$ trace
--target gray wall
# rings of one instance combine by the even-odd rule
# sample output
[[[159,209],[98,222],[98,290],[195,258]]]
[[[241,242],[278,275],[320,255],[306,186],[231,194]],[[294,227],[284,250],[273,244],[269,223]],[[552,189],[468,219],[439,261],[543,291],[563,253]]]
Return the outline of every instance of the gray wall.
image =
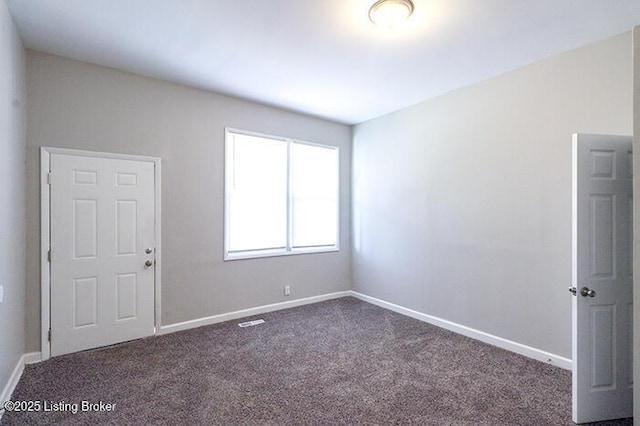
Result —
[[[633,143],[634,157],[633,173],[634,179],[634,269],[633,273],[634,281],[634,383],[640,383],[640,26],[636,26],[633,31],[633,77],[634,81],[633,88],[634,141]],[[640,389],[636,385],[634,388],[634,417],[640,420]]]
[[[23,47],[4,0],[0,0],[0,285],[4,286],[4,301],[0,306],[0,394],[24,351],[25,345],[24,331],[25,253],[25,92],[24,88],[25,56]]]
[[[631,34],[627,34],[556,56],[354,127],[353,166],[353,278],[356,291],[571,359],[571,300],[567,289],[571,282],[571,136],[573,132],[619,134],[632,134],[632,99]]]
[[[165,325],[267,304],[350,289],[351,284],[350,267],[350,195],[351,127],[191,88],[28,50],[27,57],[27,91],[28,95],[27,158],[27,350],[40,350],[39,221],[39,146],[59,147],[158,156],[162,158],[162,240],[163,254],[162,277],[162,321]],[[341,252],[314,254],[223,262],[223,147],[225,126],[334,145],[341,147]],[[290,285],[292,294],[286,299],[283,294],[283,285]]]

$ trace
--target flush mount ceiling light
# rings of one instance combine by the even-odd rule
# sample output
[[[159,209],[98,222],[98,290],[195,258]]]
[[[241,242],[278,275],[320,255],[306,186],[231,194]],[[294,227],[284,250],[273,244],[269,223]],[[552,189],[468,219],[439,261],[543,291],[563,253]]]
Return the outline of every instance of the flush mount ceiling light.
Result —
[[[369,17],[372,22],[380,27],[391,28],[407,20],[413,12],[414,8],[413,2],[410,0],[377,0],[371,7],[369,11]]]

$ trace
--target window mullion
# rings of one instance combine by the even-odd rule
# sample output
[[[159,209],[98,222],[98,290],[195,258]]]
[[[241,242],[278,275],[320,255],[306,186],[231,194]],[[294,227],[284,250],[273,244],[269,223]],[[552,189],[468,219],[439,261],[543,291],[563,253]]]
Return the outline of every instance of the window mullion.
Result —
[[[287,186],[287,201],[286,224],[287,231],[286,240],[286,251],[288,252],[292,251],[293,233],[292,225],[293,223],[292,217],[293,211],[293,201],[291,179],[291,147],[292,141],[289,139],[287,139],[287,174],[286,172],[287,180],[286,178]]]

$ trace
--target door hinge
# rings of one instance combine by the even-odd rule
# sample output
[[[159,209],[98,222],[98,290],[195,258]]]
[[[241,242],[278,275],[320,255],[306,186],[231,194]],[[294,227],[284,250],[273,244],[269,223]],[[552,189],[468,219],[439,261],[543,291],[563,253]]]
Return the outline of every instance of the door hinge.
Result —
[[[49,329],[48,332],[48,341],[51,342],[51,329]]]
[[[48,262],[51,262],[51,249],[49,249],[47,254],[47,258]]]
[[[50,170],[47,174],[47,184],[50,185],[51,185],[52,181],[52,173]]]

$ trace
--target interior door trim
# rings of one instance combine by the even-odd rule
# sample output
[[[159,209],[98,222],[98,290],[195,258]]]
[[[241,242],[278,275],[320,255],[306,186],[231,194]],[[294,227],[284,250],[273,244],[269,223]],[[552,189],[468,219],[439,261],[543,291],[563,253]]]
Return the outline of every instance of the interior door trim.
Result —
[[[50,359],[51,349],[49,338],[51,308],[50,303],[50,264],[48,258],[50,243],[50,195],[49,176],[51,155],[55,154],[83,156],[88,157],[150,162],[154,164],[155,220],[155,260],[156,264],[154,279],[154,336],[160,330],[161,318],[161,234],[161,158],[156,157],[89,151],[72,149],[45,147],[40,147],[40,225],[41,229],[40,236],[41,305],[41,360]]]

